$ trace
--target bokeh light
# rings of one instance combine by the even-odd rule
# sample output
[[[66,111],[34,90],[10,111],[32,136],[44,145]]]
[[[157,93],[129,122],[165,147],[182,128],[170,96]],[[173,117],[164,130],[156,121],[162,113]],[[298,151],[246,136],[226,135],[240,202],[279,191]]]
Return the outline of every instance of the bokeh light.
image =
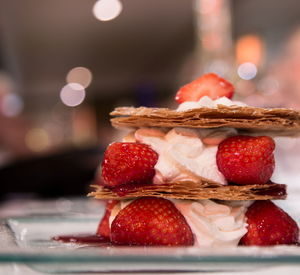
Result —
[[[237,72],[240,78],[244,79],[245,80],[250,80],[254,78],[257,74],[257,69],[256,65],[250,62],[246,62],[238,66]]]
[[[118,0],[99,0],[94,4],[93,9],[93,13],[96,18],[101,21],[109,21],[115,19],[121,12],[123,8],[122,3]]]
[[[67,75],[66,80],[69,83],[77,83],[81,85],[85,88],[87,88],[90,84],[92,80],[92,75],[91,71],[87,68],[83,67],[75,67],[69,71]]]
[[[245,62],[250,62],[256,65],[256,66],[261,65],[262,61],[263,61],[264,49],[264,44],[261,38],[257,35],[244,35],[239,38],[236,43],[236,59],[238,64],[247,63]]]
[[[7,93],[9,94],[5,94],[2,98],[0,108],[2,114],[8,117],[13,117],[18,115],[22,112],[24,105],[23,101],[20,96],[16,95],[17,94]]]
[[[63,103],[68,106],[70,107],[74,107],[77,106],[82,103],[85,97],[86,93],[84,88],[81,84],[77,83],[69,83],[63,87],[60,93],[60,97]]]
[[[26,134],[25,139],[25,143],[28,148],[34,152],[39,152],[43,151],[49,147],[50,142],[48,133],[43,129],[41,128],[32,128],[34,129],[30,129]]]

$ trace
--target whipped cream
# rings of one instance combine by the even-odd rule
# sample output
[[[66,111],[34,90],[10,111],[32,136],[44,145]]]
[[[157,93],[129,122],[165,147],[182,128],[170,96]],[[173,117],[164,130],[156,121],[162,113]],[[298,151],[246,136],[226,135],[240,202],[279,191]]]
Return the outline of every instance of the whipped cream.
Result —
[[[227,246],[237,246],[242,236],[246,234],[247,230],[247,225],[245,217],[245,213],[252,202],[246,201],[239,201],[241,202],[233,201],[225,202],[225,201],[217,203],[211,200],[202,200],[194,201],[176,200],[175,205],[185,218],[195,236],[195,246],[202,247]]]
[[[245,215],[245,213],[252,202],[250,201],[233,201],[227,202],[223,201],[218,203],[211,200],[199,200],[195,201],[185,200],[177,200],[171,200],[185,218],[193,233],[195,238],[194,246],[199,247],[230,246],[237,246],[241,238],[247,231],[247,225]],[[110,226],[120,210],[124,208],[134,200],[128,200],[126,201],[120,201],[113,209],[109,221]]]
[[[243,107],[248,105],[239,101],[233,101],[226,97],[221,97],[215,100],[214,100],[207,96],[202,96],[199,101],[187,101],[180,104],[176,110],[179,111],[184,111],[192,109],[195,109],[203,107],[212,108],[216,108],[219,106],[217,105],[234,106],[239,106]]]
[[[199,182],[203,178],[216,182],[223,185],[227,184],[225,177],[218,169],[216,161],[216,155],[219,143],[226,138],[237,133],[235,129],[223,128],[222,130],[216,129],[210,129],[198,130],[182,128],[175,128],[167,132],[161,130],[148,128],[141,128],[123,139],[123,141],[127,140],[140,142],[149,145],[152,149],[158,153],[159,157],[155,167],[156,173],[153,182],[157,184],[168,182],[182,182],[186,181]]]

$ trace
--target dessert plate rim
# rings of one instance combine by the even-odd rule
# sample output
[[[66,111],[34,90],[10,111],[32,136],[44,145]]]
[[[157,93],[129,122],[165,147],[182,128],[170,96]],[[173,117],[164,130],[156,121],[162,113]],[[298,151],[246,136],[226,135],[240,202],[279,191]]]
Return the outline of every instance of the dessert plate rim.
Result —
[[[279,264],[300,264],[300,247],[294,246],[279,246],[268,248],[253,247],[215,248],[203,249],[192,247],[178,247],[174,248],[166,247],[100,247],[62,243],[51,240],[50,236],[58,234],[68,234],[72,232],[77,233],[92,233],[99,220],[96,216],[71,215],[44,215],[10,218],[3,223],[1,232],[6,231],[6,239],[10,239],[10,244],[0,248],[0,262],[12,262],[25,263],[37,270],[45,272],[108,272],[130,270],[134,271],[153,270],[183,271],[232,270],[232,263],[239,270],[252,267]],[[52,225],[53,233],[49,232],[49,225]],[[37,230],[43,231],[38,235]]]

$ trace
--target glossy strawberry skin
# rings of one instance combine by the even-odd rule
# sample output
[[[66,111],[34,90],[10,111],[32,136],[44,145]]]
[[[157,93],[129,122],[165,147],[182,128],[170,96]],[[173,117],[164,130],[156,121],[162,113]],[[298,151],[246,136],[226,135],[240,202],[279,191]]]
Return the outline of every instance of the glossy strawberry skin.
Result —
[[[119,201],[117,200],[108,200],[106,203],[106,207],[104,215],[101,220],[99,224],[97,229],[96,234],[97,235],[108,238],[110,238],[110,232],[109,219],[112,211],[114,207]]]
[[[178,103],[182,103],[186,101],[198,101],[201,97],[205,96],[209,96],[210,98],[214,100],[221,97],[226,96],[224,97],[232,98],[234,91],[234,87],[231,83],[224,79],[213,73],[205,74],[191,82],[181,87],[176,94],[175,99]]]
[[[107,150],[105,151],[104,158],[102,162],[102,179],[103,185],[110,187],[114,187],[123,184],[133,183],[142,184],[150,183],[156,173],[154,167],[158,159],[158,154],[147,145],[146,144],[125,142],[115,142],[108,146]]]
[[[114,243],[124,245],[135,245],[158,246],[188,246],[193,245],[194,239],[192,231],[183,216],[171,201],[161,198],[143,197],[136,200],[120,211],[114,220],[111,227],[111,241]]]
[[[243,237],[240,242],[240,244],[248,246],[255,245],[260,246],[283,245],[287,245],[298,244],[299,233],[299,229],[297,223],[285,212],[280,208],[276,206],[273,202],[269,201],[255,201],[249,208],[246,213],[246,216],[248,225],[247,229],[248,231]]]
[[[233,183],[242,185],[253,184],[264,184],[269,181],[273,173],[275,166],[275,161],[273,152],[275,148],[275,144],[272,138],[265,136],[256,137],[246,136],[234,136],[226,139],[219,144],[216,158],[219,171],[223,174],[228,181]]]

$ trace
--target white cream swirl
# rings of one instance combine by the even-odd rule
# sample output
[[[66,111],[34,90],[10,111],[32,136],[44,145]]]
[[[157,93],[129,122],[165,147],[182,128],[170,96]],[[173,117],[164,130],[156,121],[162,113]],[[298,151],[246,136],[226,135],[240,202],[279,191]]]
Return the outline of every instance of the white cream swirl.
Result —
[[[247,231],[247,224],[245,220],[245,213],[251,202],[247,201],[215,202],[211,200],[197,200],[199,201],[176,200],[175,204],[176,206],[185,218],[195,236],[195,246],[202,247],[227,246],[237,246],[241,238]]]
[[[216,162],[217,145],[224,139],[232,135],[236,134],[236,130],[232,129],[214,130],[195,130],[183,128],[175,128],[165,133],[159,129],[141,128],[134,133],[135,140],[149,145],[152,149],[158,153],[159,157],[156,165],[155,166],[156,173],[154,179],[154,184],[157,184],[174,181],[178,182],[185,181],[199,182],[203,178],[225,185],[227,184],[227,182],[223,175],[218,169]]]
[[[176,110],[179,111],[184,111],[188,110],[193,109],[204,107],[212,108],[216,108],[219,106],[217,105],[234,106],[247,106],[246,104],[239,101],[233,101],[230,99],[226,97],[221,97],[215,100],[214,100],[207,96],[202,96],[199,101],[187,101],[180,104]]]

